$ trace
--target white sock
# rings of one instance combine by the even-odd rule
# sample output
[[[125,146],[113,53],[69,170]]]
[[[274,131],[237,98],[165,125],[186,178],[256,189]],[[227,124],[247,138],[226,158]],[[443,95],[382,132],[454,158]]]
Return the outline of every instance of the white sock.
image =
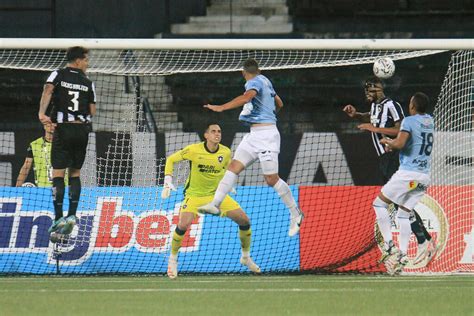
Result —
[[[175,260],[177,261],[178,255],[177,254],[175,255],[171,253],[170,254],[170,259]]]
[[[242,249],[242,256],[243,258],[247,258],[250,257],[250,252],[248,251],[243,251]]]
[[[281,179],[278,180],[278,181],[273,187],[290,211],[291,216],[292,218],[297,216],[301,214],[297,206],[294,198],[291,192],[291,190],[287,183]]]
[[[378,225],[380,231],[383,237],[385,243],[387,246],[392,239],[391,223],[388,211],[388,204],[383,201],[378,197],[373,201],[373,207],[375,211]]]
[[[399,240],[399,247],[401,252],[405,254],[407,253],[407,250],[409,245],[409,241],[411,234],[411,230],[410,219],[409,220],[410,215],[411,214],[401,209],[400,208],[397,215],[398,221],[398,223],[400,227]]]
[[[220,182],[216,190],[212,204],[218,207],[219,207],[225,197],[232,189],[237,180],[238,176],[234,173],[228,170],[227,169],[224,176]]]

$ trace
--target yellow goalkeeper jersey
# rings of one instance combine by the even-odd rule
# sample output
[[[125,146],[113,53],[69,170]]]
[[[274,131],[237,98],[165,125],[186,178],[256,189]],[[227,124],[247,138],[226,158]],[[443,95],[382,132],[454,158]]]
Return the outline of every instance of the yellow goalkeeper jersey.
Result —
[[[224,175],[231,158],[231,150],[220,143],[216,152],[210,152],[206,146],[206,142],[202,142],[189,145],[167,157],[165,168],[165,175],[172,175],[174,163],[185,160],[190,161],[190,173],[186,181],[184,193],[187,196],[197,196],[197,197],[214,195],[217,188],[218,184]]]

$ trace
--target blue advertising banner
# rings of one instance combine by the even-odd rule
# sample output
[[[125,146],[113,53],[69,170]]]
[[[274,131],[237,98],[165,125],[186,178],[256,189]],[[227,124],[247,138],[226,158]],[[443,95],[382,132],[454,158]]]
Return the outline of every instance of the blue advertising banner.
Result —
[[[171,237],[179,218],[179,207],[183,198],[182,187],[167,200],[160,199],[161,187],[143,188],[111,187],[83,188],[78,213],[78,223],[69,238],[53,246],[49,239],[48,229],[54,216],[50,189],[38,188],[18,188],[2,187],[0,191],[0,273],[29,273],[40,274],[55,273],[58,261],[62,273],[85,274],[108,273],[165,273],[171,244]],[[239,187],[237,195],[233,196],[249,216],[252,226],[252,257],[260,265],[262,272],[295,271],[299,270],[299,237],[288,238],[289,212],[272,188],[260,186]],[[239,263],[240,253],[240,244],[237,225],[229,219],[207,215],[198,217],[186,234],[180,251],[178,268],[180,272],[214,273],[238,273],[248,271]],[[292,186],[294,197],[298,196],[297,187]],[[64,209],[68,208],[66,195]]]

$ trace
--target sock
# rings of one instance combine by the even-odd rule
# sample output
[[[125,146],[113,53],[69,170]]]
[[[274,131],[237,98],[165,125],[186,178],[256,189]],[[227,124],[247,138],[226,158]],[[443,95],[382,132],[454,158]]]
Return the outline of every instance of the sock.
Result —
[[[177,226],[173,234],[171,246],[171,256],[175,258],[177,257],[179,250],[181,247],[182,242],[186,231],[180,230]]]
[[[227,169],[224,176],[220,182],[216,190],[213,201],[212,202],[215,206],[219,207],[225,197],[232,189],[237,180],[238,176],[234,173],[228,170]]]
[[[397,214],[398,222],[400,227],[399,242],[399,248],[402,253],[406,254],[408,249],[409,241],[411,233],[410,219],[410,213],[407,212],[403,210],[399,209],[398,213]]]
[[[426,238],[422,228],[422,221],[418,214],[414,211],[410,214],[410,220],[411,230],[414,234],[417,240],[418,244],[423,244],[426,240]],[[416,214],[417,215],[419,216],[417,218]]]
[[[77,207],[78,207],[79,199],[81,191],[81,185],[80,178],[78,177],[70,177],[69,180],[69,202],[70,200],[69,207],[68,216],[75,215],[76,215]]]
[[[293,196],[291,192],[290,188],[286,182],[281,179],[278,180],[278,181],[273,187],[290,211],[291,216],[292,218],[297,216],[301,214],[297,206]]]
[[[245,226],[239,226],[239,237],[241,244],[242,252],[242,256],[245,257],[249,257],[250,253],[251,237],[252,232],[250,228],[250,224]]]
[[[391,223],[388,211],[388,207],[389,205],[382,200],[378,196],[373,203],[373,207],[375,211],[378,225],[380,231],[383,237],[385,244],[388,245],[390,241],[392,241]]]
[[[60,177],[54,177],[53,180],[52,194],[53,196],[53,202],[55,213],[55,221],[58,220],[63,217],[63,202],[65,189],[64,178]]]
[[[418,213],[414,210],[411,212],[413,212],[416,219],[416,222],[419,223],[419,228],[424,238],[424,240],[421,242],[419,240],[418,243],[422,243],[425,239],[429,241],[433,238],[431,236],[424,225],[423,221]],[[415,234],[417,237],[418,235],[413,228],[413,223],[412,225],[412,230]],[[417,240],[418,240],[418,236],[417,238]]]

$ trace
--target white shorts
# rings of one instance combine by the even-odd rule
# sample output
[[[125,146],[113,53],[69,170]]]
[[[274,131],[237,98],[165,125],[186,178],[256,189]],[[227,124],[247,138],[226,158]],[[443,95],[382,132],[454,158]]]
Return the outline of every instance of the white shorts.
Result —
[[[398,170],[382,188],[382,194],[396,204],[404,207],[411,211],[421,199],[423,197],[430,182],[430,179],[428,174],[412,171],[402,170]]]
[[[250,133],[246,134],[238,146],[233,159],[240,161],[246,167],[253,163],[257,158],[260,160],[262,168],[264,174],[274,174],[278,173],[278,157],[280,150],[280,135],[276,125],[270,125],[264,126],[251,127]]]

